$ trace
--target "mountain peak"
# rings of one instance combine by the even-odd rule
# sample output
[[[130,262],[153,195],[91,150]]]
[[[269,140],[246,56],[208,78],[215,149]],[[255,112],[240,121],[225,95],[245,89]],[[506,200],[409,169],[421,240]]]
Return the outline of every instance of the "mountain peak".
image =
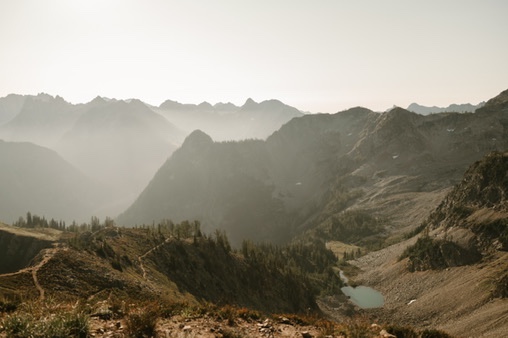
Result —
[[[207,145],[212,144],[213,144],[213,139],[208,135],[202,131],[198,129],[197,129],[187,136],[182,145],[182,148],[201,148]]]
[[[40,93],[34,98],[37,100],[44,102],[48,102],[53,100],[54,98],[54,97],[46,93]]]
[[[274,99],[270,99],[262,102],[260,104],[263,108],[270,109],[282,108],[286,106],[284,103],[279,100]]]
[[[130,107],[142,109],[147,109],[148,107],[144,102],[138,99],[132,99],[127,102]]]
[[[248,98],[242,107],[243,108],[248,108],[257,106],[257,104],[252,98]]]
[[[406,120],[412,118],[413,118],[418,115],[417,114],[403,108],[396,106],[390,110],[382,114],[385,120],[390,120],[394,119],[397,121]]]
[[[103,104],[107,102],[104,98],[100,96],[96,96],[90,103],[97,104]]]
[[[204,101],[198,105],[198,108],[202,110],[213,110],[213,106],[208,102],[206,101]]]
[[[477,111],[486,112],[500,111],[503,110],[508,109],[508,89],[506,90],[505,90],[495,97],[487,101],[483,107],[479,109]]]
[[[169,99],[160,104],[159,108],[166,109],[178,109],[182,108],[183,104],[176,101],[170,100]]]

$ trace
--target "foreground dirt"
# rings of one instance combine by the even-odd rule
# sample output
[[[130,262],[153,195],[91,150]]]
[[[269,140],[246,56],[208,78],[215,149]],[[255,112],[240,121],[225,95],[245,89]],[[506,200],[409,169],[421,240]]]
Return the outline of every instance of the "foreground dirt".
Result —
[[[339,338],[351,337],[380,338],[393,338],[394,336],[388,333],[380,326],[376,324],[368,324],[361,330],[357,329],[357,336],[352,333],[346,334],[339,333],[330,326],[300,325],[287,318],[281,316],[274,319],[248,320],[248,321],[238,318],[231,322],[206,316],[198,318],[187,318],[180,316],[176,316],[169,319],[160,319],[157,324],[157,330],[156,337],[191,337],[195,338],[246,337],[258,338],[274,337],[309,338],[316,337]],[[91,324],[91,337],[128,337],[128,332],[124,321],[104,321],[97,318],[93,318]]]
[[[237,318],[233,324],[226,321],[219,321],[213,318],[209,317],[194,318],[194,319],[177,316],[169,319],[160,319],[157,324],[157,337],[201,337],[205,338],[226,337],[234,337],[235,335],[239,337],[316,337],[324,333],[317,328],[312,326],[301,326],[295,325],[289,322],[283,323],[269,319],[257,321],[245,321]],[[98,319],[93,319],[91,325],[92,336],[97,337],[123,337],[126,333],[125,323],[122,321],[105,321]]]
[[[385,298],[385,304],[382,309],[368,310],[369,314],[376,317],[381,321],[386,321],[402,323],[420,328],[437,328],[459,337],[508,337],[508,299],[496,299],[491,296],[495,281],[508,269],[508,252],[498,252],[487,258],[481,263],[469,266],[455,267],[439,271],[407,272],[405,259],[399,262],[398,258],[406,246],[414,243],[415,238],[370,254],[352,262],[362,270],[355,280],[362,285],[370,286],[382,292]]]

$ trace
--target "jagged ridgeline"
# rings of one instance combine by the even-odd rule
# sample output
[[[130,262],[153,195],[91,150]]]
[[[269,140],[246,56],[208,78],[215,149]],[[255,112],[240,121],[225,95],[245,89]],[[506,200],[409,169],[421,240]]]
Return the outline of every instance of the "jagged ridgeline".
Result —
[[[0,265],[0,296],[8,299],[13,297],[69,299],[88,299],[104,293],[131,300],[146,301],[151,299],[166,302],[230,304],[270,312],[295,312],[317,311],[315,297],[322,292],[338,292],[341,285],[340,279],[333,269],[338,259],[319,241],[296,242],[288,246],[260,245],[245,241],[240,250],[233,250],[224,232],[218,230],[212,235],[202,234],[199,222],[184,222],[177,224],[167,221],[155,225],[136,228],[120,228],[111,225],[111,219],[102,224],[95,217],[90,224],[60,226],[57,221],[53,228],[41,227],[25,220],[19,227],[1,225],[0,230],[0,242],[2,246],[2,261],[17,263]],[[40,216],[30,216],[40,221]]]
[[[359,222],[365,228],[367,236],[375,236],[384,231],[417,226],[439,202],[446,190],[458,182],[469,165],[491,151],[508,149],[508,133],[507,92],[503,92],[473,113],[444,113],[422,116],[400,108],[381,114],[362,108],[355,108],[332,115],[324,114],[308,115],[292,119],[265,140],[249,140],[238,142],[215,142],[205,132],[197,131],[190,134],[179,149],[166,161],[139,197],[117,220],[120,225],[149,224],[165,218],[179,222],[186,219],[199,219],[208,233],[219,227],[226,231],[235,247],[245,238],[257,241],[283,242],[310,229],[321,227],[330,238],[347,242],[359,241],[365,234],[353,234],[341,220],[345,217],[342,212],[351,209],[367,221]]]
[[[241,107],[230,104],[217,104],[213,106],[205,102],[199,105],[181,104],[168,100],[158,108],[136,99],[120,100],[97,97],[88,103],[74,104],[65,101],[62,97],[40,94],[36,96],[11,94],[0,99],[0,140],[6,141],[1,147],[17,148],[15,156],[0,149],[1,159],[12,159],[12,163],[1,162],[0,181],[4,198],[0,207],[0,220],[9,223],[28,210],[50,217],[57,217],[69,221],[85,222],[92,214],[100,217],[116,216],[133,202],[171,153],[180,146],[187,135],[200,127],[217,140],[238,140],[250,138],[266,138],[291,118],[303,115],[300,111],[277,100],[270,100],[259,103],[249,100]],[[40,152],[46,151],[47,160],[41,161],[33,151],[28,151],[25,142],[29,142],[40,147]],[[74,179],[75,184],[68,183],[64,167],[74,166],[66,171],[78,171],[83,178]],[[68,190],[59,194],[64,198],[37,198],[42,194],[54,195],[54,190]],[[72,198],[75,193],[83,203],[76,206],[64,203]],[[56,187],[45,187],[43,182],[54,182],[56,177],[62,177],[62,182]],[[56,159],[56,154],[47,154],[55,150],[62,159]],[[79,182],[88,189],[82,190]]]
[[[424,233],[414,246],[408,248],[402,257],[409,257],[409,270],[443,269],[447,267],[471,264],[479,261],[483,257],[488,260],[490,254],[500,251],[508,251],[508,152],[492,152],[480,161],[474,163],[466,172],[463,179],[446,197],[436,210],[432,213],[424,224]]]

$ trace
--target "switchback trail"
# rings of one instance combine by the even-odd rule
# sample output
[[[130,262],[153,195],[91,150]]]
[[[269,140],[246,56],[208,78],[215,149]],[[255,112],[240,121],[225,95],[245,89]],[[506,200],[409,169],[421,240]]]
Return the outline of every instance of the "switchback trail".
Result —
[[[147,272],[144,266],[142,259],[155,250],[167,243],[171,240],[171,237],[167,238],[161,243],[157,245],[150,249],[142,255],[138,256],[138,261],[140,265],[141,271],[142,269],[143,274],[142,274],[144,279],[147,279]]]
[[[17,275],[23,273],[30,272],[35,286],[39,293],[39,300],[45,300],[45,291],[39,282],[37,275],[38,271],[48,262],[52,259],[57,252],[63,248],[56,246],[55,247],[41,250],[39,254],[43,254],[42,260],[38,264],[24,268],[12,273],[1,274],[0,277],[7,277]]]
[[[40,284],[38,280],[37,275],[38,271],[51,259],[53,258],[56,253],[61,249],[57,247],[56,247],[48,249],[44,249],[44,254],[43,258],[39,264],[35,265],[32,269],[32,277],[35,285],[39,292],[39,300],[42,300],[41,301],[45,299],[45,291]]]

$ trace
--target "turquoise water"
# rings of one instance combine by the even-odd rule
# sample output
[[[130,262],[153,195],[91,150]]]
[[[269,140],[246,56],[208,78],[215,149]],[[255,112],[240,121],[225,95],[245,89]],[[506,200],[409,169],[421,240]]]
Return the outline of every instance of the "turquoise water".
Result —
[[[347,286],[340,289],[345,295],[349,297],[352,302],[358,306],[365,309],[382,307],[384,304],[384,299],[383,295],[379,292],[369,287],[363,286],[359,286],[355,288]]]

